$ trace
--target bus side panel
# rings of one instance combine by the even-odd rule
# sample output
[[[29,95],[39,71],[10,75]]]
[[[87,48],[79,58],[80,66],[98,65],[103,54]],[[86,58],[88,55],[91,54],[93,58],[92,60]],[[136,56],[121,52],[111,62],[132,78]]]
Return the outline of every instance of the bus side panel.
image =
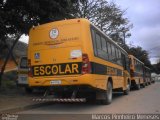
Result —
[[[123,73],[123,68],[120,66],[102,59],[95,56],[94,52],[92,36],[91,31],[91,27],[89,26],[88,25],[87,29],[83,29],[82,31],[85,31],[82,37],[83,37],[84,42],[83,47],[84,45],[84,52],[85,50],[87,54],[88,53],[90,60],[91,61],[95,63],[96,64],[102,64],[99,66],[104,66],[103,69],[104,67],[103,71],[102,68],[101,67],[99,68],[94,68],[92,69],[97,69],[97,71],[102,71],[99,73],[95,73],[94,78],[96,85],[99,86],[105,90],[106,90],[107,86],[108,79],[111,78],[113,82],[113,88],[124,88],[124,81],[125,83],[123,75],[122,71]],[[117,69],[121,72],[121,75],[117,75],[116,73]],[[85,39],[89,39],[89,43],[87,40]],[[105,70],[105,73],[102,74],[102,72],[104,72]],[[84,37],[87,36],[88,36],[88,38]],[[93,66],[91,67],[96,67],[94,66]],[[87,35],[89,34],[90,36]]]

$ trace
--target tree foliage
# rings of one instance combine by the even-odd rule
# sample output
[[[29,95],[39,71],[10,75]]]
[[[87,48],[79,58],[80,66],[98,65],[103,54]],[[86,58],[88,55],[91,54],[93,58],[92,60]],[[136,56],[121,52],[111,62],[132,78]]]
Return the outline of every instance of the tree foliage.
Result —
[[[29,29],[34,25],[36,25],[45,23],[57,20],[61,20],[66,18],[70,18],[70,10],[69,8],[71,4],[72,3],[67,1],[69,0],[4,0],[6,1],[2,2],[1,9],[3,18],[2,18],[4,21],[3,26],[4,24],[4,28],[7,27],[9,31],[11,29],[13,30],[12,33],[16,33],[14,32],[20,31],[23,33],[28,34]],[[6,30],[5,33],[8,33]],[[15,31],[16,29],[17,31]]]
[[[128,34],[129,31],[132,27],[132,23],[131,25],[128,19],[124,17],[125,11],[126,10],[121,10],[114,2],[110,2],[110,3],[105,0],[80,0],[74,5],[75,7],[73,8],[76,8],[73,13],[72,15],[75,17],[80,17],[89,19],[93,24],[106,33],[109,37],[113,38],[113,40],[119,43],[122,43],[123,45],[124,34],[122,33],[125,33],[125,37],[128,37],[132,34]]]
[[[132,27],[132,25],[128,19],[124,17],[125,11],[126,10],[123,10],[113,2],[107,2],[107,0],[0,0],[0,36],[0,54],[5,51],[8,50],[7,55],[3,57],[5,57],[5,64],[4,64],[0,74],[0,81],[2,75],[5,68],[5,65],[10,57],[11,56],[14,58],[13,54],[12,56],[12,51],[18,40],[22,34],[27,34],[29,33],[29,29],[33,26],[37,26],[38,24],[42,24],[47,23],[53,21],[72,18],[86,18],[90,20],[93,24],[103,31],[110,37],[118,43],[126,50],[131,54],[135,56],[143,62],[148,66],[150,66],[150,62],[148,58],[148,53],[140,47],[134,48],[130,48],[124,43],[125,38],[130,36],[129,31]],[[13,44],[9,47],[7,47],[6,43],[6,39],[9,39],[7,38],[14,40]]]
[[[160,59],[159,59],[156,64],[153,65],[153,70],[151,70],[157,74],[160,74]]]
[[[34,25],[42,24],[44,23],[67,18],[71,18],[70,11],[70,7],[74,1],[64,0],[0,0],[0,34],[0,49],[1,47],[0,51],[1,51],[5,48],[3,47],[7,48],[6,43],[6,39],[8,39],[9,38],[14,40],[14,42],[10,48],[7,50],[9,50],[7,55],[5,56],[5,60],[0,73],[0,81],[1,83],[2,76],[6,65],[8,60],[12,54],[14,47],[18,41],[18,40],[22,34],[27,34],[29,33],[29,29]]]

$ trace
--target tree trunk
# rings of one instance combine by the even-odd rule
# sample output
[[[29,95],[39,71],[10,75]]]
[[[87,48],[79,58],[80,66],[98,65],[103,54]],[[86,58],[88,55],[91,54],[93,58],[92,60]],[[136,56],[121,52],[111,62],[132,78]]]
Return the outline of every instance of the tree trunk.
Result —
[[[11,52],[11,56],[15,64],[18,65],[18,64],[13,54],[13,52]],[[10,49],[8,45],[7,44],[6,40],[4,39],[3,41],[6,46],[8,50],[9,53]]]
[[[9,51],[9,52],[6,57],[5,61],[1,69],[0,76],[0,88],[2,84],[2,77],[6,66],[12,52],[16,44],[21,36],[21,34],[17,34],[17,37],[14,42],[10,50]]]

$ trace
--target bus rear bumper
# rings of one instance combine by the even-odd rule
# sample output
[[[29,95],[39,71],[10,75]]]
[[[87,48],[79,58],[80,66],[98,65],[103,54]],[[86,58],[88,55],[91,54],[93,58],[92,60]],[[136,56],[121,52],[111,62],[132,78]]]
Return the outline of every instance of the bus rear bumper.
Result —
[[[45,87],[52,86],[72,86],[76,85],[74,86],[81,85],[88,85],[94,87],[96,87],[95,82],[92,75],[90,74],[86,74],[84,75],[70,76],[66,76],[60,77],[62,76],[56,77],[39,77],[33,78],[35,77],[29,77],[29,86],[32,86],[30,87],[35,86],[35,87],[38,86],[36,87],[40,86],[43,87],[41,86]]]

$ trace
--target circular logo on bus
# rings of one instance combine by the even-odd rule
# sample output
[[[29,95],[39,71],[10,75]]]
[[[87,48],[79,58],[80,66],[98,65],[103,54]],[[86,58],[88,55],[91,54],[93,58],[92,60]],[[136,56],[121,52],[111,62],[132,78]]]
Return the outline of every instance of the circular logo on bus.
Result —
[[[57,38],[59,33],[58,29],[55,29],[55,28],[51,30],[50,33],[50,37],[53,39]]]

